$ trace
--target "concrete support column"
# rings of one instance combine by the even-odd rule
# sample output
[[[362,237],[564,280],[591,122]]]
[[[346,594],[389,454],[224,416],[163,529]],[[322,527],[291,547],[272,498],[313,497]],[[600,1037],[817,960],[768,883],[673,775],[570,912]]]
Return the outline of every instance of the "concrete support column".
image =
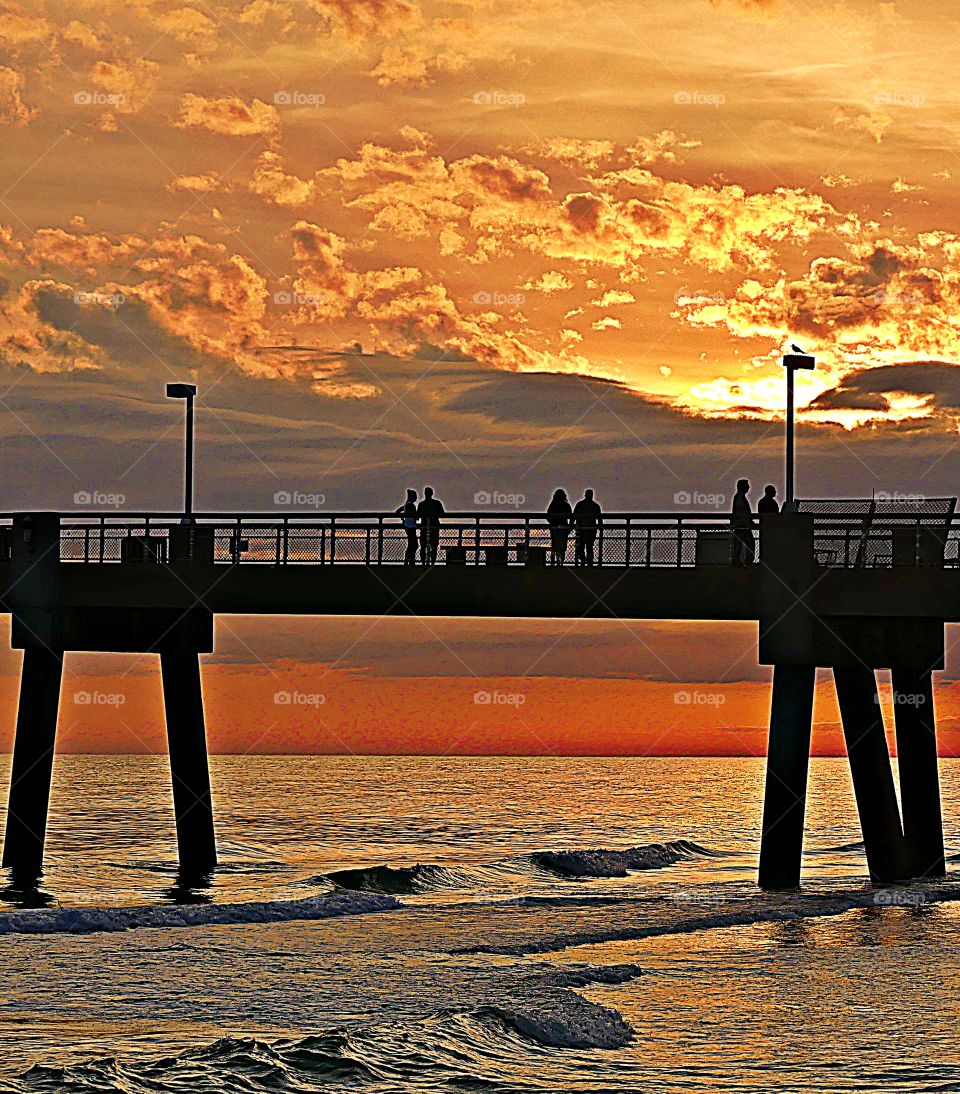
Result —
[[[774,668],[758,884],[765,889],[798,888],[800,881],[815,676],[815,666],[778,664]]]
[[[29,645],[24,652],[2,864],[28,884],[38,879],[42,872],[45,838],[63,667],[63,653]]]
[[[939,877],[945,874],[944,850],[933,694],[931,673],[894,668],[892,675],[897,748],[904,835],[910,862],[911,877]]]
[[[183,872],[196,875],[208,872],[216,866],[217,858],[201,687],[199,658],[196,652],[169,651],[161,653],[161,668],[180,867]]]
[[[833,669],[855,796],[860,819],[870,877],[874,882],[885,883],[908,878],[911,874],[901,823],[889,753],[885,735],[881,708],[879,704],[874,670],[857,665]]]

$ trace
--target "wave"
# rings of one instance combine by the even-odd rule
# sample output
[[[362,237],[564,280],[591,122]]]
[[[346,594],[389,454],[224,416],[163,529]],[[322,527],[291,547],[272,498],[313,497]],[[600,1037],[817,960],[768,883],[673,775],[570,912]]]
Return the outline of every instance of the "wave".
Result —
[[[543,1086],[522,1084],[525,1090],[554,1090],[566,1087],[561,1078],[581,1071],[584,1062],[579,1057],[566,1064],[556,1050],[613,1050],[629,1044],[636,1034],[619,1012],[585,998],[569,988],[593,982],[622,982],[639,973],[635,966],[587,967],[548,973],[536,987],[501,1005],[479,1005],[475,1009],[435,1012],[415,1020],[396,1020],[321,1031],[304,1037],[268,1041],[255,1037],[231,1036],[157,1058],[125,1060],[114,1056],[66,1066],[36,1065],[0,1088],[9,1093],[54,1091],[147,1093],[159,1090],[170,1092],[308,1090],[343,1083],[351,1089],[386,1092],[401,1089],[517,1089],[516,1080],[533,1064]]]
[[[153,905],[123,908],[61,908],[0,912],[0,934],[42,934],[116,932],[140,928],[171,928],[215,925],[272,923],[299,920],[316,920],[390,910],[400,907],[399,902],[386,894],[361,894],[340,890],[304,899],[196,905]]]
[[[641,908],[648,913],[643,924],[605,928],[561,931],[542,938],[535,937],[516,943],[476,943],[452,949],[455,954],[488,954],[519,956],[673,934],[677,935],[716,929],[835,916],[859,909],[896,908],[911,912],[929,905],[960,900],[960,878],[937,882],[923,882],[874,888],[865,883],[856,888],[827,892],[801,891],[759,895],[755,890],[730,888],[722,885],[705,886],[698,892],[677,892],[659,902],[660,915],[655,914],[658,907],[647,897],[538,896],[521,898],[513,903],[545,907],[578,904],[591,907],[601,903],[617,903],[624,907],[624,919],[630,919],[630,907]]]
[[[721,857],[723,853],[703,847],[686,839],[616,850],[606,849],[566,849],[534,852],[483,865],[453,866],[426,864],[399,867],[383,865],[336,870],[307,879],[306,884],[332,884],[336,887],[353,891],[406,895],[456,889],[481,888],[489,891],[521,876],[529,880],[539,873],[566,880],[627,877],[630,872],[662,868],[695,857]]]
[[[444,888],[454,888],[469,885],[473,880],[468,871],[427,864],[417,864],[410,867],[393,867],[386,865],[361,868],[335,870],[310,880],[314,883],[325,880],[341,888],[356,891],[402,895]]]
[[[619,850],[598,849],[592,850],[568,850],[535,852],[529,856],[535,864],[552,873],[568,878],[605,878],[626,877],[630,872],[662,868],[693,857],[719,857],[721,853],[713,851],[687,840],[678,840],[665,843],[653,844]]]

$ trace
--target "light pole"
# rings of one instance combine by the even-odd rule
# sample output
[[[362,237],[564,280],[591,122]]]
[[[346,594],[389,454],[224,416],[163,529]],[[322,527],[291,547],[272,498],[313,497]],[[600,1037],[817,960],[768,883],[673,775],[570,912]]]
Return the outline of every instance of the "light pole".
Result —
[[[786,371],[787,388],[786,393],[785,437],[785,500],[782,508],[783,512],[795,512],[797,507],[794,495],[795,461],[795,409],[794,374],[797,369],[805,369],[812,370],[815,366],[815,357],[802,352],[798,346],[791,344],[792,353],[783,355],[782,361]]]
[[[193,505],[194,435],[194,400],[197,390],[196,385],[183,383],[171,383],[166,385],[166,394],[168,398],[184,399],[186,415],[185,428],[185,463],[184,486],[184,516],[192,523]]]

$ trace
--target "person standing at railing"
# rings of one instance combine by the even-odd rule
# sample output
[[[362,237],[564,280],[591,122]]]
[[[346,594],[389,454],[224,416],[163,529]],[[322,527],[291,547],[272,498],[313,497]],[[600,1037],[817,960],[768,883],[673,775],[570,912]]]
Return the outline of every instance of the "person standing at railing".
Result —
[[[417,495],[415,490],[408,489],[405,503],[396,509],[395,513],[402,516],[402,524],[407,537],[407,545],[404,560],[404,565],[415,565],[417,556]]]
[[[776,500],[776,486],[769,484],[765,487],[764,496],[758,501],[757,511],[760,515],[773,513],[776,514],[780,512],[780,508],[779,504]]]
[[[573,523],[576,531],[575,566],[594,566],[594,547],[602,520],[602,511],[600,506],[594,499],[593,489],[586,489],[582,499],[578,501],[573,510]]]
[[[420,520],[420,559],[422,565],[434,565],[436,561],[440,536],[440,517],[446,512],[441,502],[434,497],[434,493],[432,487],[424,487],[424,497],[417,507],[417,513]]]
[[[566,552],[572,524],[572,516],[573,512],[564,489],[557,489],[547,509],[547,519],[550,531],[551,547],[551,565],[564,565]]]
[[[731,521],[733,537],[733,566],[745,566],[753,563],[755,554],[755,542],[753,530],[753,516],[748,496],[750,485],[748,479],[742,479],[737,482],[736,492],[733,499],[731,514]]]

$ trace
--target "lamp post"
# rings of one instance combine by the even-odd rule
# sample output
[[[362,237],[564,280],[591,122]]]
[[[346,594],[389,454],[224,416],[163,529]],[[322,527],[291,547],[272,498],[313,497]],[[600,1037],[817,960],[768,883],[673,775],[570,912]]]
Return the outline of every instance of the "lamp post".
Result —
[[[166,394],[168,398],[184,399],[186,416],[185,423],[185,462],[184,485],[184,516],[192,523],[193,505],[194,433],[194,400],[197,390],[196,385],[183,383],[171,383],[166,385]]]
[[[795,352],[783,355],[782,362],[786,370],[787,389],[786,394],[785,436],[785,500],[782,508],[783,512],[795,512],[797,507],[794,495],[795,461],[795,408],[794,375],[797,369],[812,370],[815,366],[815,357],[804,353],[793,343],[790,348]]]

